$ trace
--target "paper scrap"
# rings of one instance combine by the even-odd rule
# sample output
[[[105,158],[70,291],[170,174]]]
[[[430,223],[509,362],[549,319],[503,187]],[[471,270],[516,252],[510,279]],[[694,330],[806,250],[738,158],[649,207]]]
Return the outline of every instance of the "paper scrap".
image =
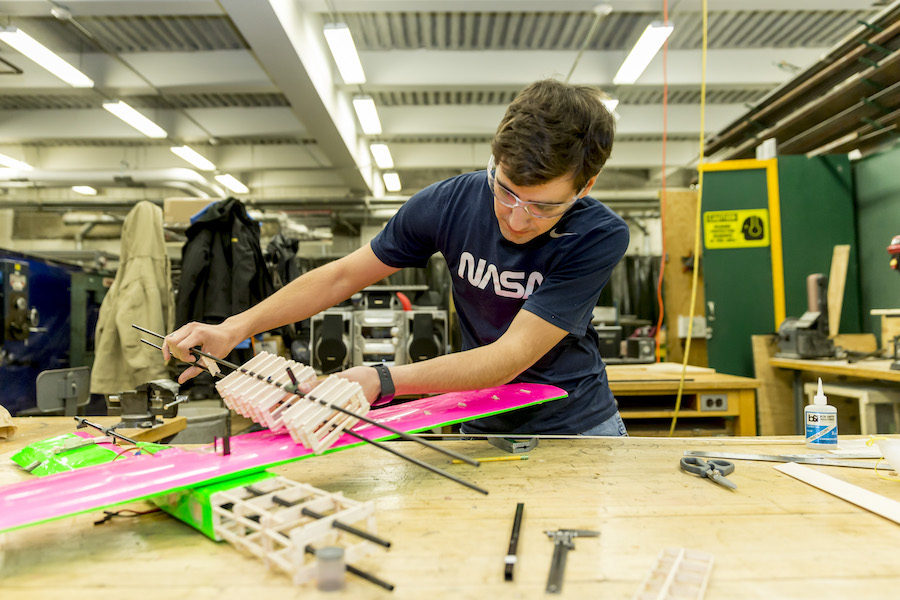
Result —
[[[6,440],[11,439],[17,429],[13,422],[11,415],[5,407],[0,406],[0,440]]]

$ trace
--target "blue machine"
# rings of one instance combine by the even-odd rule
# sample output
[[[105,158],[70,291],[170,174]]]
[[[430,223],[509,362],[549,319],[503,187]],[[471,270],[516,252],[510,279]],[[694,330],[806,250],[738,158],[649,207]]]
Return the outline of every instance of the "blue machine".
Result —
[[[112,280],[80,266],[0,249],[0,308],[3,327],[0,350],[0,403],[14,415],[37,413],[36,380],[41,371],[80,366],[91,366],[93,355],[93,338],[101,301],[107,286],[86,284],[90,281]]]

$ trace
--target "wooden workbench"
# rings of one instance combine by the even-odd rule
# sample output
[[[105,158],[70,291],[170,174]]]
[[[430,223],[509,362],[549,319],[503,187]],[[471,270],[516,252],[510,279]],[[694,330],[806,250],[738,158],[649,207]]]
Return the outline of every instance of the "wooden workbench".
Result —
[[[682,434],[708,422],[713,425],[703,428],[710,432],[725,433],[725,429],[719,432],[713,424],[717,421],[732,421],[734,425],[726,430],[740,436],[756,436],[756,390],[760,383],[755,379],[718,373],[709,368],[687,366],[679,416]],[[674,363],[654,363],[643,365],[608,365],[607,370],[610,387],[618,402],[621,415],[632,435],[642,435],[645,431],[655,435],[668,434],[683,365]],[[720,402],[723,406],[705,410],[703,405],[707,400]]]
[[[802,433],[803,423],[802,419],[804,407],[807,403],[803,389],[804,379],[804,373],[812,375],[827,375],[872,381],[880,381],[891,382],[900,384],[900,370],[894,370],[890,368],[892,360],[868,360],[852,362],[845,360],[829,360],[795,359],[771,357],[768,364],[773,367],[789,370],[793,372],[793,381],[794,421],[798,433]]]
[[[280,474],[359,500],[375,500],[379,534],[394,542],[390,550],[379,549],[358,565],[397,585],[393,594],[348,575],[345,592],[319,593],[312,584],[299,587],[226,544],[214,542],[162,512],[137,518],[119,518],[94,527],[100,511],[7,533],[0,540],[0,582],[3,600],[76,600],[106,597],[224,600],[312,598],[395,599],[542,598],[553,548],[543,530],[570,528],[600,530],[600,539],[578,538],[568,561],[562,598],[630,599],[664,548],[684,547],[712,553],[716,559],[706,599],[777,598],[894,598],[900,586],[895,550],[900,546],[900,526],[773,470],[772,463],[740,461],[731,479],[739,486],[736,493],[679,471],[677,463],[684,449],[740,451],[758,453],[805,452],[799,441],[734,438],[705,439],[585,438],[577,439],[542,439],[526,460],[482,464],[481,468],[446,464],[446,458],[407,442],[394,442],[405,451],[490,489],[486,497],[371,447],[361,447],[272,469]],[[29,442],[61,433],[70,427],[68,418],[16,419],[22,426],[12,441],[0,442],[0,485],[30,477],[9,462],[9,452]],[[900,483],[883,480],[867,469],[812,467],[900,501]],[[515,582],[504,582],[502,572],[515,505],[526,502]],[[484,441],[445,441],[458,451],[478,458],[500,454]]]
[[[890,370],[891,360],[867,360],[852,362],[845,360],[824,360],[779,358],[774,357],[769,360],[771,366],[798,371],[812,372],[873,380],[891,381],[900,383],[900,370]]]

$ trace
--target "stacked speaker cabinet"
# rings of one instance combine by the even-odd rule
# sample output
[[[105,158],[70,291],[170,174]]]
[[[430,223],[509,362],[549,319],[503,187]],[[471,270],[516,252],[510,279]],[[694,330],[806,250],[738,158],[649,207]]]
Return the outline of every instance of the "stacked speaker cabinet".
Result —
[[[352,339],[353,315],[352,310],[334,309],[329,309],[310,318],[311,330],[311,340],[310,349],[312,366],[318,371],[324,374],[334,373],[345,369],[351,366],[353,348]]]
[[[399,365],[426,360],[446,353],[448,344],[448,311],[425,308],[414,308],[410,310],[378,308],[353,310],[330,309],[311,318],[311,342],[312,366],[322,374],[334,373],[353,366],[371,366],[376,364]]]
[[[405,313],[407,329],[406,358],[408,362],[417,362],[434,358],[447,352],[448,341],[448,313],[444,310],[414,309]]]
[[[361,310],[353,312],[353,364],[370,366],[376,364],[399,365],[426,360],[446,353],[447,339],[447,311],[415,308],[409,311],[397,310]]]

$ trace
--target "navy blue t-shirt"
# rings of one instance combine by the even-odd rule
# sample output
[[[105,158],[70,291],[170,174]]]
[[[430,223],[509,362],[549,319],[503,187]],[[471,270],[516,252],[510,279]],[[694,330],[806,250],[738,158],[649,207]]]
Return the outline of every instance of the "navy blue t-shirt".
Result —
[[[592,311],[612,271],[627,249],[630,234],[624,221],[603,204],[589,197],[579,199],[551,230],[522,245],[509,242],[502,236],[493,208],[493,198],[484,172],[471,172],[432,185],[412,196],[371,243],[375,256],[392,267],[423,267],[436,251],[445,257],[452,279],[453,299],[459,318],[463,351],[494,342],[505,332],[521,308],[569,332],[552,350],[516,378],[516,382],[551,384],[568,391],[567,398],[469,422],[466,429],[482,433],[580,434],[616,414],[616,406],[599,352],[597,334],[591,325]]]

